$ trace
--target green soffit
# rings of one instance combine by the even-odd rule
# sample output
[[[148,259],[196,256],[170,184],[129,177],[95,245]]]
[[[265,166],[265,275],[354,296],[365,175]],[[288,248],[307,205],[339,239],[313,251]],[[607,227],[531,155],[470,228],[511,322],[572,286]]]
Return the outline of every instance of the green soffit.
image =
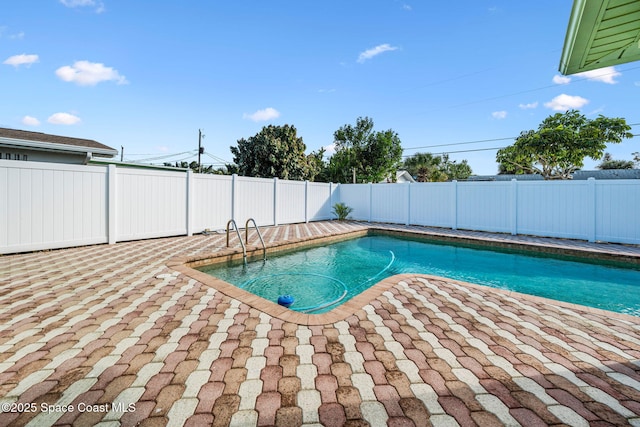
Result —
[[[568,75],[596,69],[640,60],[640,0],[574,0],[564,45],[559,69],[562,74]]]

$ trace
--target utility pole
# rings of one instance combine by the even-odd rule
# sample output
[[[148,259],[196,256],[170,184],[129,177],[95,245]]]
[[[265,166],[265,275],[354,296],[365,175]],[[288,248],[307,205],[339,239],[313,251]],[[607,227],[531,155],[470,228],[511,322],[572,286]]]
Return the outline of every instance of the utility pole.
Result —
[[[198,141],[199,139],[198,145],[199,143],[198,154],[198,173],[201,173],[201,154],[205,153],[204,152],[204,147],[202,147],[201,142],[205,135],[203,134],[201,129],[199,129],[199,136]]]
[[[124,147],[121,144],[121,152],[120,161],[123,162]]]

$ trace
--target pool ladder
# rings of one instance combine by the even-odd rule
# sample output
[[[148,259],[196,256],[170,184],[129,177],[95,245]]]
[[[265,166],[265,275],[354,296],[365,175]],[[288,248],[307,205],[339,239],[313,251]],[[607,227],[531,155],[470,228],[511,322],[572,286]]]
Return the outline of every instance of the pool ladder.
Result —
[[[243,254],[243,259],[246,264],[247,257],[246,247],[249,242],[248,236],[249,228],[249,222],[253,223],[253,225],[256,231],[262,246],[263,252],[263,261],[266,261],[266,247],[261,233],[257,225],[257,224],[253,218],[249,218],[245,224],[245,237],[246,245],[242,239],[237,225],[234,219],[230,219],[227,224],[226,233],[226,243],[228,248],[230,244],[229,244],[231,225],[235,230],[242,248]]]

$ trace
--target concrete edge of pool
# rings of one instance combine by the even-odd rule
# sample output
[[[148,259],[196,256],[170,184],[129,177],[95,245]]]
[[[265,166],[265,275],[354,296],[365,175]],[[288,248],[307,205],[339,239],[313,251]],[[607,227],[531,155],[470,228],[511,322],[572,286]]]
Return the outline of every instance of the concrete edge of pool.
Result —
[[[639,319],[634,316],[566,302],[481,285],[433,275],[407,273],[395,275],[384,279],[330,311],[322,314],[307,314],[294,311],[246,291],[213,276],[195,269],[200,266],[227,262],[242,259],[242,251],[238,248],[228,248],[218,252],[188,257],[174,257],[166,264],[170,268],[196,280],[271,316],[281,320],[301,325],[325,325],[343,320],[362,309],[386,291],[404,281],[410,281],[416,278],[447,281],[471,288],[487,289],[503,295],[517,295],[522,298],[568,308],[578,312],[603,314],[607,316],[636,323]],[[511,242],[487,238],[466,236],[460,237],[436,233],[431,231],[391,229],[371,225],[363,230],[331,233],[323,236],[315,236],[275,242],[267,246],[267,254],[338,242],[374,234],[394,235],[403,237],[426,238],[444,242],[496,247],[500,248],[574,257],[580,258],[640,264],[640,256],[625,255],[601,250],[597,251],[580,248],[555,247],[535,242]],[[247,246],[247,256],[251,258],[260,256],[263,248],[256,246]]]

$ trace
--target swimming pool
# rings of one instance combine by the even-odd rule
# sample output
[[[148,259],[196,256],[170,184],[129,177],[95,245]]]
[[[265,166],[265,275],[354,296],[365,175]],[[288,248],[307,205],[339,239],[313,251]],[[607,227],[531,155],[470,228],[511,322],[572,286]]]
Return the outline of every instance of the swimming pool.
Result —
[[[266,262],[256,261],[246,264],[205,266],[197,269],[274,302],[282,295],[291,295],[294,299],[292,310],[316,314],[327,312],[385,278],[399,273],[418,273],[434,275],[622,313],[640,316],[640,270],[606,265],[590,262],[578,262],[545,255],[535,256],[514,251],[481,249],[379,235],[374,235],[272,256]]]

